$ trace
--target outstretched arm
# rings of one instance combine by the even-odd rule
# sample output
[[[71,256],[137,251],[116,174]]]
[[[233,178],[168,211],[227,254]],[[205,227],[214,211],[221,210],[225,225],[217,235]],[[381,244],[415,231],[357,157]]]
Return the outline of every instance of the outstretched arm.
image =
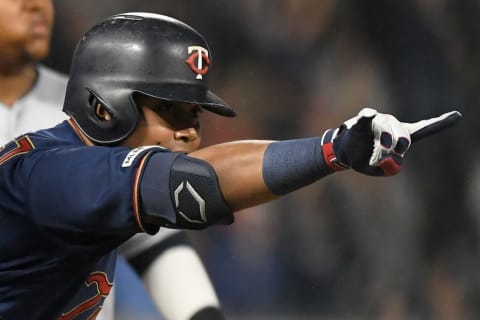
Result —
[[[263,141],[258,140],[233,142],[216,145],[193,152],[190,156],[205,160],[212,165],[217,175],[223,195],[233,211],[239,210],[272,200],[281,195],[307,185],[330,173],[350,168],[368,175],[383,176],[396,175],[400,170],[403,158],[412,143],[445,129],[457,122],[462,115],[455,111],[444,114],[438,117],[413,123],[402,123],[393,116],[379,113],[374,109],[365,108],[355,117],[347,121],[338,128],[327,130],[321,138],[300,139],[281,142]]]
[[[218,178],[221,190],[225,199],[232,211],[236,211],[270,201],[279,196],[273,194],[266,185],[263,176],[263,166],[265,151],[271,141],[249,140],[213,145],[190,153],[189,156],[207,161],[214,169]]]
[[[143,183],[142,192],[143,205],[147,218],[151,218],[154,224],[175,227],[200,229],[212,224],[233,222],[232,212],[261,204],[306,186],[334,172],[349,169],[371,176],[386,176],[395,175],[400,171],[404,156],[411,144],[446,128],[457,122],[462,115],[455,111],[444,114],[438,117],[413,123],[403,123],[391,115],[378,113],[375,109],[365,108],[356,116],[348,120],[336,129],[329,129],[320,137],[280,141],[249,140],[218,144],[195,151],[186,156],[179,156],[172,161],[170,173],[162,175],[168,178],[174,213],[164,201],[158,201],[158,181],[150,179],[149,183]],[[144,176],[149,177],[166,165],[160,158],[153,157],[149,162]]]

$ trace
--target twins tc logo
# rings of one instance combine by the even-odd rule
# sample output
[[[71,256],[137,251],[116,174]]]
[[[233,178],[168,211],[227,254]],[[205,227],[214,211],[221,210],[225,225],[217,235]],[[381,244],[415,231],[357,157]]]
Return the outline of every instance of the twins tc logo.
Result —
[[[209,56],[208,50],[200,46],[188,46],[188,52],[189,56],[186,61],[187,65],[197,74],[196,79],[203,79],[202,75],[204,75],[208,72],[209,66],[211,62]]]

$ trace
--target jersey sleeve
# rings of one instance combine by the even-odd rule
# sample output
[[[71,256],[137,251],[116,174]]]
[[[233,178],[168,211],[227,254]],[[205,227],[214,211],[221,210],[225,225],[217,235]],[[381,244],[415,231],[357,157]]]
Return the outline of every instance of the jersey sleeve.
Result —
[[[165,170],[169,170],[171,164],[177,155],[157,147],[144,147],[135,149],[100,147],[78,147],[53,149],[46,152],[33,152],[29,161],[32,165],[26,169],[29,176],[27,184],[27,200],[28,210],[36,224],[46,227],[60,230],[64,232],[85,232],[93,234],[131,234],[144,231],[150,233],[158,231],[159,226],[144,225],[141,219],[138,187],[145,161],[153,153],[160,153],[165,162]],[[168,189],[168,181],[158,181],[159,186],[163,185]],[[159,176],[168,177],[167,173]]]

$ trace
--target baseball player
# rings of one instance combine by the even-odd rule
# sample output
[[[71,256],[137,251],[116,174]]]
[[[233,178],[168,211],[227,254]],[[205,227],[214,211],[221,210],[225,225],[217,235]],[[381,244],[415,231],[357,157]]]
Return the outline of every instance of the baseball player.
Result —
[[[53,20],[53,8],[50,0],[32,1],[0,1],[0,83],[1,87],[0,94],[0,146],[22,133],[48,127],[63,121],[66,117],[59,106],[63,102],[66,84],[66,77],[44,66],[36,64],[37,62],[44,59],[49,53],[51,31]]]
[[[235,116],[235,111],[209,89],[208,80],[213,63],[212,54],[206,41],[195,29],[173,18],[151,13],[132,12],[113,16],[92,27],[80,40],[75,50],[63,108],[69,119],[52,128],[21,135],[3,147],[0,156],[0,235],[0,317],[7,319],[94,319],[112,288],[117,247],[137,233],[155,234],[163,228],[203,229],[213,225],[234,223],[234,212],[272,200],[306,186],[335,172],[351,169],[370,176],[390,176],[400,172],[403,157],[412,143],[450,126],[462,117],[455,111],[414,123],[402,123],[393,116],[366,107],[337,128],[329,129],[315,137],[282,141],[251,140],[231,142],[200,148],[199,113],[205,110],[229,117]],[[176,274],[171,281],[182,281],[183,275]],[[188,272],[189,264],[179,268]]]
[[[66,76],[38,63],[49,54],[51,30],[54,19],[54,9],[51,0],[22,0],[20,1],[0,1],[0,82],[2,89],[0,93],[0,146],[23,133],[53,126],[68,118],[62,109],[67,81]],[[138,234],[125,244],[120,251],[128,260],[143,279],[155,305],[167,319],[178,320],[224,319],[218,299],[204,267],[184,232],[180,230],[163,228],[154,236]],[[99,318],[106,320],[114,318],[113,297],[108,298],[108,308],[103,308]],[[180,274],[180,265],[189,264],[189,275]],[[174,282],[168,280],[173,276],[180,279]]]

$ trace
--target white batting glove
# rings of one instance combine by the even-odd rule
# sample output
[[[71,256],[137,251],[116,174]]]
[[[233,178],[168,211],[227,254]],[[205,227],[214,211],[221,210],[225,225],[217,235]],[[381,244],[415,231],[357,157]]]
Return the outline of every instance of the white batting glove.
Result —
[[[322,137],[322,148],[326,162],[335,171],[351,168],[364,174],[376,176],[389,176],[397,174],[400,170],[404,156],[412,143],[445,129],[456,123],[462,116],[458,111],[454,111],[442,114],[441,116],[413,123],[403,123],[390,114],[382,114],[371,108],[364,108],[354,117],[348,120],[338,128],[327,130]]]

